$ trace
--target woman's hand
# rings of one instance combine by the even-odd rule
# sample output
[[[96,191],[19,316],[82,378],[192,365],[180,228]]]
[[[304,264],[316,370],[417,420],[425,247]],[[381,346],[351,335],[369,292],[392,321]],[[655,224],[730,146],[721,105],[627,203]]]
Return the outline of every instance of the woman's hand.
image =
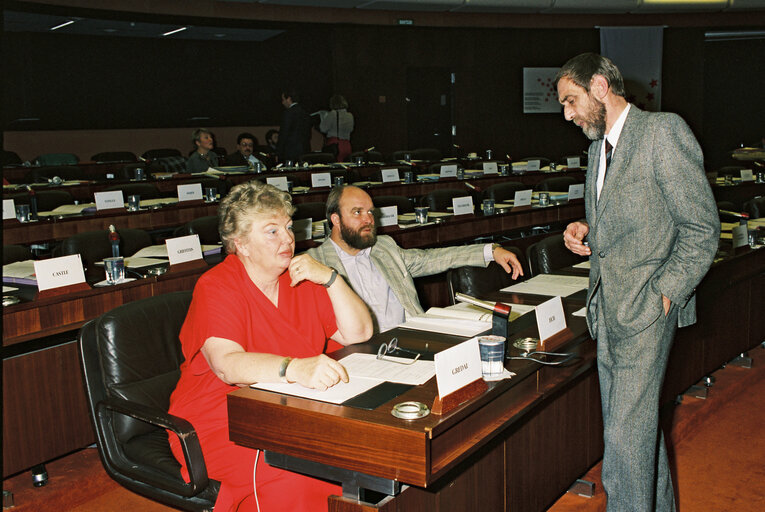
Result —
[[[317,389],[322,391],[337,384],[341,381],[347,383],[349,379],[346,369],[337,361],[323,354],[317,356],[292,360],[287,367],[286,375],[288,382],[296,382],[307,388]]]
[[[309,254],[305,253],[292,258],[288,268],[291,278],[291,282],[290,286],[294,287],[302,281],[307,280],[319,285],[323,285],[328,282],[332,275],[332,269],[315,260]]]

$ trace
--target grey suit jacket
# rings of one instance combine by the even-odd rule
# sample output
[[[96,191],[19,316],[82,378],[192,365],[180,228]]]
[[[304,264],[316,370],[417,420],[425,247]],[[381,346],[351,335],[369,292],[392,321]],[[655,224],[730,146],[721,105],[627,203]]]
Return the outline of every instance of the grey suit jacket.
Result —
[[[596,337],[596,302],[598,287],[604,302],[604,316],[609,332],[624,337],[636,334],[652,324],[663,313],[661,293],[679,307],[677,324],[681,327],[695,323],[695,288],[710,267],[718,246],[720,223],[714,198],[704,173],[702,152],[690,129],[680,117],[673,114],[644,112],[632,105],[610,163],[599,200],[596,194],[596,179],[602,141],[594,141],[589,148],[589,163],[586,178],[586,215],[590,230],[588,238],[592,250],[587,320],[592,335]]]
[[[423,313],[423,309],[419,302],[413,278],[435,274],[460,266],[488,266],[483,255],[484,244],[430,249],[402,249],[390,236],[380,235],[369,253],[375,267],[379,270],[406,311],[407,317]],[[333,245],[329,239],[320,246],[308,250],[308,254],[321,263],[334,268],[349,282],[346,270],[342,264]]]

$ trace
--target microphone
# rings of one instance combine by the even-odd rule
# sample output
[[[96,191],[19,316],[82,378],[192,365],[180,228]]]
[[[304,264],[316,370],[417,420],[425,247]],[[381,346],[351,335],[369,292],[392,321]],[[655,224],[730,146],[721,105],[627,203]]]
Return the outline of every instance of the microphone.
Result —
[[[455,295],[455,300],[462,302],[468,303],[495,313],[497,313],[506,317],[510,315],[511,307],[503,303],[497,303],[481,300],[465,294],[458,292]]]

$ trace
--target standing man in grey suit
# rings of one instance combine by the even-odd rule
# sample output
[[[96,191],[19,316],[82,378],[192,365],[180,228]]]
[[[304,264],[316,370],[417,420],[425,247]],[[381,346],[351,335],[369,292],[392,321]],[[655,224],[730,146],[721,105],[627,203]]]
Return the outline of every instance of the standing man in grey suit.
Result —
[[[281,102],[285,109],[282,117],[277,144],[277,150],[279,161],[283,163],[290,161],[297,163],[303,154],[310,152],[311,122],[309,115],[299,103],[299,94],[293,90],[287,90],[281,93]]]
[[[597,340],[597,356],[603,416],[605,449],[602,470],[602,482],[608,498],[607,511],[671,511],[676,509],[664,440],[658,425],[660,393],[675,329],[695,322],[695,288],[711,266],[718,244],[720,224],[714,199],[704,174],[702,152],[690,129],[677,114],[643,112],[626,101],[622,74],[609,59],[589,52],[572,58],[560,70],[556,79],[559,99],[566,119],[581,127],[591,141],[586,179],[586,222],[571,223],[564,232],[565,245],[576,254],[590,256],[590,281],[587,300],[587,322],[592,336]]]
[[[377,236],[372,199],[364,190],[353,186],[334,187],[328,197],[326,205],[327,218],[332,227],[330,238],[319,247],[310,249],[308,253],[316,260],[334,269],[347,280],[353,289],[368,306],[372,315],[375,332],[382,332],[393,328],[405,321],[407,315],[411,316],[424,313],[418,299],[413,278],[435,274],[460,266],[486,266],[494,260],[515,278],[523,274],[521,264],[513,253],[496,244],[478,244],[466,246],[429,249],[401,249],[390,236]]]

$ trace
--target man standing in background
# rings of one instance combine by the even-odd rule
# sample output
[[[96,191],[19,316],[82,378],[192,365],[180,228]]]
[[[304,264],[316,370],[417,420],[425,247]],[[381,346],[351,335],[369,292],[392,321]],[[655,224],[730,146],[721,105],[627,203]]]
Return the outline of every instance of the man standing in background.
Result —
[[[282,104],[285,108],[279,132],[277,147],[277,152],[280,162],[284,163],[288,161],[297,162],[302,155],[310,151],[311,124],[309,116],[299,103],[299,94],[293,90],[282,91],[281,98]]]

